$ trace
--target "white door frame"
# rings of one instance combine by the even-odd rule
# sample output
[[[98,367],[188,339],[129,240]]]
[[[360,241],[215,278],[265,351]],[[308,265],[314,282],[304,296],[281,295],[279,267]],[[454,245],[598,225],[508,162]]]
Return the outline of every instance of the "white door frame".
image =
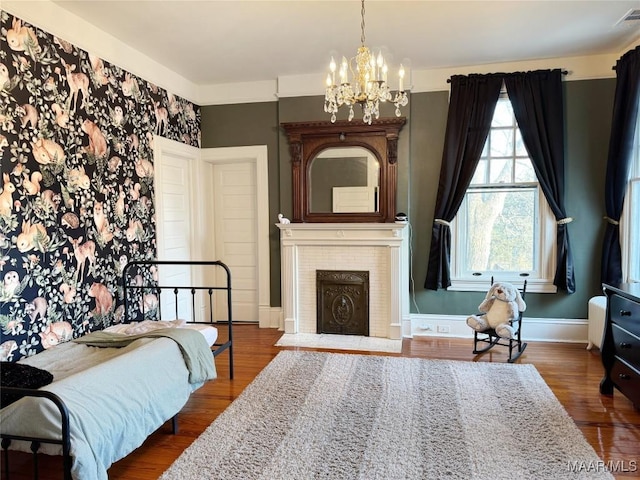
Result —
[[[154,201],[156,224],[156,259],[161,260],[172,260],[185,261],[199,259],[202,253],[199,249],[199,242],[195,242],[196,234],[196,222],[198,190],[197,174],[200,160],[200,150],[201,149],[159,136],[154,135],[153,144],[154,166]],[[184,246],[188,257],[184,258],[169,257],[166,252],[165,212],[163,188],[166,173],[163,164],[163,157],[170,157],[184,164],[183,168],[186,172],[186,177],[189,187],[184,193],[187,198],[188,209],[185,213],[188,217],[189,223],[188,240]],[[187,276],[187,285],[200,282],[200,272],[191,268],[183,267],[159,267],[158,272],[160,283],[166,285],[178,269]],[[184,304],[184,297],[181,301],[180,312],[181,318],[192,318],[191,303]],[[161,307],[163,312],[173,312],[173,304],[170,297],[161,297]],[[202,298],[198,297],[196,301],[195,310],[202,313],[205,306]],[[175,317],[164,317],[166,321]],[[171,271],[172,275],[168,273],[167,268]],[[172,306],[171,311],[166,307]]]
[[[270,288],[269,230],[269,214],[268,175],[268,157],[266,144],[258,146],[210,148],[201,150],[201,163],[216,164],[254,163],[256,171],[257,224],[256,226],[258,251],[257,256],[258,286],[258,319],[260,328],[266,328],[271,326]],[[204,179],[204,175],[199,175],[199,179]]]

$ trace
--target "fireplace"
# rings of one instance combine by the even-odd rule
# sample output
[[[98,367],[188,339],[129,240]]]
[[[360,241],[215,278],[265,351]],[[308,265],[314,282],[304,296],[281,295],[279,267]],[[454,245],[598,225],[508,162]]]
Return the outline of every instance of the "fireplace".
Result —
[[[372,337],[399,339],[410,334],[409,293],[408,226],[404,223],[290,223],[292,224],[276,224],[281,231],[281,258],[283,326],[285,333],[318,334],[318,305],[316,291],[316,274],[317,270],[342,271],[367,271],[369,276],[368,334]]]
[[[369,271],[348,271],[316,270],[317,333],[369,336]]]

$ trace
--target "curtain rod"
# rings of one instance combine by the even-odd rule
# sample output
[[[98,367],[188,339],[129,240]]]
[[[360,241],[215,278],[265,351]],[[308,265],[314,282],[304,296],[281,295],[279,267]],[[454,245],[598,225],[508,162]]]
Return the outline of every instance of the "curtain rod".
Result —
[[[562,70],[561,73],[563,75],[567,75],[570,73],[566,70]],[[447,79],[446,83],[451,83],[451,78],[450,78],[448,79]],[[612,68],[615,70],[615,67]]]

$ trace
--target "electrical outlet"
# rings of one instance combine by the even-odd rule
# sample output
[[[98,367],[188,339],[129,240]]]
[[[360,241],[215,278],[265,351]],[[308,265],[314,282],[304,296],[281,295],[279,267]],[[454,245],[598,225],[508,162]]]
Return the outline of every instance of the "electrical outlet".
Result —
[[[428,324],[422,324],[419,328],[420,330],[425,331],[433,331],[432,325]]]
[[[450,327],[447,325],[438,325],[437,328],[437,332],[440,333],[450,333]]]

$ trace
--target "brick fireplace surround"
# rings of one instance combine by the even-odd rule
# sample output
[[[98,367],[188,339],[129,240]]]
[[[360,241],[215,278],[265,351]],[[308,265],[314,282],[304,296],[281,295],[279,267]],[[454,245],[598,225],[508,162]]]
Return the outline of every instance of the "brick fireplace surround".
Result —
[[[282,303],[285,333],[317,334],[316,281],[316,270],[362,270],[370,272],[369,336],[376,337],[398,339],[410,334],[409,301],[408,225],[404,223],[292,223],[277,225],[281,232],[281,247]]]

